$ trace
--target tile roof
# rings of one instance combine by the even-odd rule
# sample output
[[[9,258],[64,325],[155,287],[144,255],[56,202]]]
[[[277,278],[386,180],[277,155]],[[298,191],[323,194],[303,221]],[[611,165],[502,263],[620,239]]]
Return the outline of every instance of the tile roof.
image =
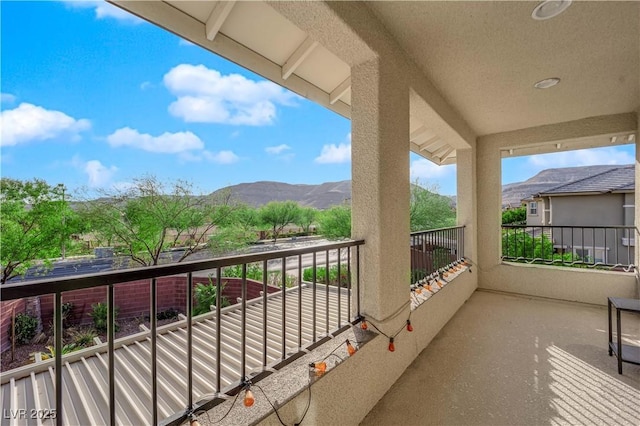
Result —
[[[595,175],[557,186],[537,194],[537,196],[543,196],[582,193],[608,193],[618,191],[633,191],[635,188],[635,170],[634,165],[627,165],[599,173]]]

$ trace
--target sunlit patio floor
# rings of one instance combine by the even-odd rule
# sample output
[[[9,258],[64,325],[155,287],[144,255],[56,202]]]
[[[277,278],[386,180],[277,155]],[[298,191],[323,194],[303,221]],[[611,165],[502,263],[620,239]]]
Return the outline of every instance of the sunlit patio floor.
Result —
[[[607,309],[603,307],[479,291],[473,295],[365,418],[361,425],[556,425],[573,424],[640,425],[640,366],[623,362],[623,375],[618,375],[616,358],[608,356],[607,346],[608,334]],[[629,314],[622,317],[623,343],[640,345],[640,315]]]

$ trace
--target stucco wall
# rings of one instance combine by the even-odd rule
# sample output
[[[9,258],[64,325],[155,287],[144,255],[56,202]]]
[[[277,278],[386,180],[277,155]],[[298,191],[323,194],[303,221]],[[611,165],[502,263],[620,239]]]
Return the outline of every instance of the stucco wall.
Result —
[[[565,268],[551,266],[504,263],[488,269],[482,268],[478,284],[479,288],[550,298],[600,305],[606,305],[608,297],[620,297],[629,298],[638,297],[638,286],[635,275],[631,273],[601,271],[589,269]]]
[[[571,226],[618,226],[623,225],[624,221],[623,204],[624,206],[624,194],[604,194],[600,195],[561,196],[553,197],[552,226],[563,226],[567,225]]]
[[[368,343],[351,358],[340,364],[312,386],[311,406],[304,422],[315,425],[357,425],[376,404],[418,355],[433,339],[476,289],[477,273],[463,273],[415,310],[410,317],[415,332],[401,332],[395,340],[396,352],[388,352],[388,340],[381,335]],[[297,419],[306,406],[309,394],[303,392],[278,409],[282,417],[288,419]],[[274,412],[259,424],[266,425],[281,425]],[[422,395],[422,404],[428,404],[427,395]],[[415,409],[419,409],[421,403],[417,396]],[[402,316],[399,320],[403,321],[407,318]]]

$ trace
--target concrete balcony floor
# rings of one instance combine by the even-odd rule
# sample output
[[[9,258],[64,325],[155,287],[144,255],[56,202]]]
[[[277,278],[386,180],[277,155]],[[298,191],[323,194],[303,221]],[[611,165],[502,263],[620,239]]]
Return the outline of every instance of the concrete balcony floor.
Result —
[[[640,425],[640,366],[623,362],[623,375],[618,375],[616,358],[607,356],[608,327],[606,307],[477,291],[418,357],[360,424],[367,425],[554,425],[574,424]],[[640,344],[640,315],[629,314],[622,317],[623,343]]]

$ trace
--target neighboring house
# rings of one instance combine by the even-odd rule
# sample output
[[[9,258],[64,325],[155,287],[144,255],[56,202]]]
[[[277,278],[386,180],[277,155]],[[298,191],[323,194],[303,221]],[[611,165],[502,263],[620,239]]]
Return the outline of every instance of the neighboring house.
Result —
[[[625,165],[581,179],[558,186],[533,195],[523,200],[527,207],[527,227],[554,227],[541,230],[546,234],[553,237],[554,247],[558,252],[573,252],[576,256],[610,264],[628,261],[633,264],[633,249],[635,242],[633,234],[629,235],[629,230],[622,227],[632,227],[634,223],[634,206],[635,172],[633,165]]]

